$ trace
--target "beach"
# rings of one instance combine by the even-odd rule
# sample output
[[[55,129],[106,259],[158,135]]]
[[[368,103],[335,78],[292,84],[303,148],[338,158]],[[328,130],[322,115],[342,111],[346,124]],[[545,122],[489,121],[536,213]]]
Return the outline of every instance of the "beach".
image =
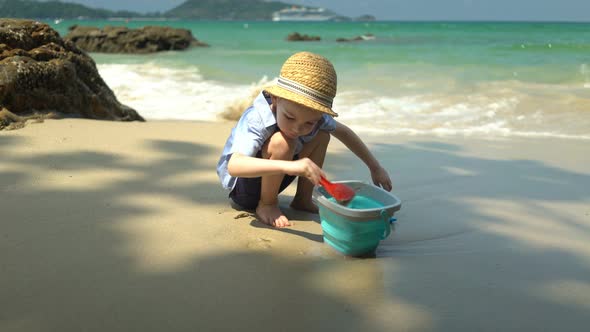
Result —
[[[73,118],[30,123],[20,129],[0,133],[0,331],[361,331],[583,331],[590,323],[590,117],[590,74],[588,59],[588,23],[496,22],[239,22],[172,20],[120,22],[131,29],[151,24],[185,28],[212,47],[158,53],[151,55],[90,53],[85,65],[98,73],[77,85],[84,88],[105,80],[101,95],[137,111],[138,118],[113,110],[110,119],[143,119],[147,122],[119,122]],[[338,90],[333,106],[339,120],[357,132],[393,178],[393,193],[402,203],[392,235],[382,241],[374,254],[363,258],[345,257],[324,241],[319,215],[289,209],[296,188],[293,183],[280,197],[280,205],[294,226],[278,230],[258,222],[255,215],[232,208],[214,170],[234,121],[224,120],[225,110],[243,111],[254,91],[274,82],[286,57],[304,49],[330,58],[338,74]],[[61,96],[59,76],[48,84],[40,74],[5,86],[18,87],[31,94],[14,94],[2,101],[38,102],[16,110],[69,110],[83,117],[104,115],[94,103],[96,92],[78,102],[79,92]],[[368,169],[337,140],[331,140],[324,167],[329,179],[371,181]],[[102,27],[113,24],[107,20],[67,20],[51,23],[63,37],[74,23]],[[292,31],[321,37],[320,41],[300,44],[284,40]],[[49,107],[38,99],[37,86],[56,88],[46,93],[46,100],[67,102]],[[345,44],[336,40],[369,34],[375,38]],[[2,74],[20,72],[14,64]]]
[[[390,174],[394,183],[393,193],[403,201],[395,231],[379,245],[374,258],[346,258],[323,242],[319,216],[288,209],[295,188],[291,185],[281,197],[281,204],[294,225],[285,229],[273,229],[231,207],[214,169],[233,122],[172,121],[120,122],[68,119],[32,123],[21,130],[0,132],[0,331],[279,331],[575,331],[584,330],[590,321],[590,150],[587,139],[548,137],[475,137],[460,135],[361,135]],[[332,180],[370,180],[365,166],[334,139],[330,144],[324,169]]]

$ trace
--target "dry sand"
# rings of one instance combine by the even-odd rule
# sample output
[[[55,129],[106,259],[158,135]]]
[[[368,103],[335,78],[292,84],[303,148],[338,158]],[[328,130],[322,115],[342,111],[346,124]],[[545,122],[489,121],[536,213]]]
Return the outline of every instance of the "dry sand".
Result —
[[[365,137],[394,179],[394,193],[404,201],[396,231],[379,246],[375,259],[347,259],[323,243],[317,215],[285,210],[296,225],[283,231],[264,227],[251,217],[235,218],[239,213],[230,207],[215,174],[216,161],[232,124],[224,123],[173,122],[123,123],[71,119],[32,124],[21,130],[0,133],[0,331],[276,331],[583,331],[590,325],[590,149],[589,141],[519,138],[486,140],[428,137]],[[331,179],[369,179],[365,167],[333,140],[325,167]],[[291,187],[281,200],[285,206],[294,191]]]

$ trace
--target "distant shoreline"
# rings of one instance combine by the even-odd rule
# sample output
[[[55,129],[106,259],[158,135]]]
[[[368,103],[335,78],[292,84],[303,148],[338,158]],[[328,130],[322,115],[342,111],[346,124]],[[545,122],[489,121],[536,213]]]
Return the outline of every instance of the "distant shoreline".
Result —
[[[24,17],[24,19],[38,20],[43,21],[47,20],[76,21],[92,21],[96,20],[115,21],[156,21],[160,22],[171,21],[190,21],[213,22],[270,22],[280,24],[300,24],[319,23],[332,23],[336,24],[343,23],[410,23],[447,23],[451,24],[470,23],[475,23],[512,24],[532,23],[547,24],[590,24],[590,20],[586,21],[562,21],[524,20],[520,21],[508,20],[425,20],[386,20],[364,21],[323,21],[319,22],[315,21],[286,21],[258,20],[227,20],[205,19],[191,19],[176,17],[112,17],[108,18],[96,17],[74,18],[46,17]]]

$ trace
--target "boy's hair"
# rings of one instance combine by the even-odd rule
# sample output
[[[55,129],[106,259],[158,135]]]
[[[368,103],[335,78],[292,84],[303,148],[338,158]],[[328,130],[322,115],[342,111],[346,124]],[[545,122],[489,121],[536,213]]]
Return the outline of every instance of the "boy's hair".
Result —
[[[299,52],[288,58],[283,65],[276,85],[266,89],[267,92],[274,96],[286,99],[310,108],[314,110],[328,114],[335,117],[339,115],[332,110],[333,100],[336,94],[337,84],[337,76],[334,68],[331,62],[326,58],[316,54],[308,52]]]

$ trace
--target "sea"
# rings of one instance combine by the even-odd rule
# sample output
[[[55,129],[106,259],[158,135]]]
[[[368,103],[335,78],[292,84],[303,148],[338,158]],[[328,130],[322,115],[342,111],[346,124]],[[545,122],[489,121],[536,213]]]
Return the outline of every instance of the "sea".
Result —
[[[338,119],[363,135],[453,135],[493,138],[521,136],[528,137],[554,137],[590,140],[590,23],[488,22],[247,22],[211,21],[148,21],[66,20],[48,23],[63,36],[67,35],[68,27],[75,24],[103,27],[109,25],[136,28],[147,25],[159,25],[190,29],[198,40],[208,43],[210,47],[143,55],[90,53],[102,77],[122,103],[134,108],[148,120],[170,119],[183,120],[221,121],[220,116],[227,107],[249,96],[257,89],[276,80],[283,62],[292,54],[299,51],[310,51],[323,55],[332,61],[338,74],[338,90],[333,109],[339,114]],[[285,37],[294,32],[321,37],[319,42],[288,42]],[[363,36],[362,41],[336,42],[338,38],[352,38]]]

